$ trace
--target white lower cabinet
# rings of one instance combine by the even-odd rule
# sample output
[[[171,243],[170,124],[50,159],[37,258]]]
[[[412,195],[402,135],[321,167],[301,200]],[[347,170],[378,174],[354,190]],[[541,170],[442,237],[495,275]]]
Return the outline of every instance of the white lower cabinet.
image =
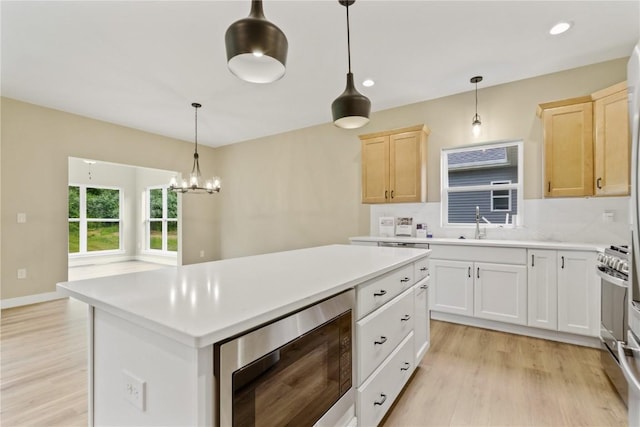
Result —
[[[522,265],[432,259],[430,267],[433,279],[432,290],[432,310],[457,314],[517,324],[527,324],[527,286],[526,267]]]
[[[355,327],[356,381],[357,389],[356,414],[359,426],[375,426],[380,422],[395,400],[428,349],[430,340],[428,287],[430,282],[428,257],[424,257],[410,265],[399,268],[378,279],[358,286],[356,290],[357,319]]]
[[[558,315],[557,258],[557,250],[536,250],[530,249],[528,252],[528,269],[527,273],[528,279],[528,326],[553,330],[558,330]]]
[[[598,337],[600,332],[600,289],[598,277],[595,273],[596,257],[595,253],[576,251],[557,251],[558,308],[558,331]]]
[[[365,427],[376,426],[381,420],[389,409],[407,381],[415,368],[413,351],[414,345],[414,335],[412,331],[385,361],[378,367],[373,375],[358,388],[357,396],[358,418],[358,425]]]

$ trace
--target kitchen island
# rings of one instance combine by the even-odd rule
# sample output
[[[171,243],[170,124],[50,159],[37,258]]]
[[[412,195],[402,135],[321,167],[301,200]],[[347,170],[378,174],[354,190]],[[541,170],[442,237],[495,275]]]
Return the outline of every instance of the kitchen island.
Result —
[[[327,246],[232,259],[180,267],[57,284],[60,291],[89,305],[89,425],[215,425],[217,405],[214,351],[214,344],[266,324],[344,291],[372,281],[427,257],[429,250],[331,245]]]

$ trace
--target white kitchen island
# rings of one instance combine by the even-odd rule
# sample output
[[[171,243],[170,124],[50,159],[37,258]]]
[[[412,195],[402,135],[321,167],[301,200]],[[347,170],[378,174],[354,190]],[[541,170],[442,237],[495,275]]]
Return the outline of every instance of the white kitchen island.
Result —
[[[60,291],[89,305],[89,425],[214,425],[217,400],[214,373],[214,344],[274,320],[427,257],[429,250],[332,245],[327,246],[225,260],[181,267],[57,284]]]

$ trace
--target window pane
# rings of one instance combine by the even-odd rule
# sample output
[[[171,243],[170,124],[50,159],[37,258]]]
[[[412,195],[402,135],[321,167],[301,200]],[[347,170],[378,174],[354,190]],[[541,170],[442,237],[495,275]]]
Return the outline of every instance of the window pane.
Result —
[[[90,251],[116,250],[120,248],[119,239],[119,230],[120,224],[117,222],[90,222],[87,223],[87,250]]]
[[[178,241],[178,228],[177,221],[168,221],[167,224],[168,229],[167,244],[167,251],[177,251]]]
[[[509,190],[493,190],[493,195],[499,197],[507,197],[509,194]]]
[[[167,218],[177,218],[177,200],[178,196],[176,192],[172,191],[167,191]]]
[[[149,248],[152,249],[162,250],[162,221],[150,221],[150,225]]]
[[[68,253],[79,253],[79,222],[69,222],[68,233]]]
[[[79,194],[80,194],[79,187],[75,186],[68,186],[68,218],[80,218],[79,211],[80,207]]]
[[[494,198],[494,205],[493,210],[507,211],[509,207],[509,199],[507,198]]]
[[[87,218],[106,219],[119,219],[119,190],[95,188],[86,188]]]
[[[476,185],[490,185],[492,181],[509,181],[513,183],[518,183],[518,146],[478,149],[471,149],[463,151],[447,153],[449,187],[454,187]]]
[[[150,211],[150,218],[154,218],[161,219],[163,215],[162,189],[149,189]]]
[[[481,224],[486,224],[482,217],[495,224],[504,224],[507,212],[511,216],[518,213],[517,198],[517,190],[511,190],[511,210],[502,210],[497,212],[492,212],[491,205],[492,200],[491,191],[474,191],[455,193],[449,193],[448,210],[448,222],[451,224],[475,224],[475,210],[477,205],[479,207]],[[494,208],[500,204],[504,209],[508,209],[509,202],[508,198],[493,198],[494,202]]]

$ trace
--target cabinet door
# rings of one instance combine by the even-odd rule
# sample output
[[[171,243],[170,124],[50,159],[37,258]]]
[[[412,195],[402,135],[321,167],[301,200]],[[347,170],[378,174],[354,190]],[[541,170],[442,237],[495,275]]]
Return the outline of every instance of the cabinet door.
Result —
[[[558,251],[557,255],[558,271],[558,330],[568,332],[595,337],[599,336],[600,316],[600,295],[598,277],[595,272],[595,253],[572,251]]]
[[[546,109],[543,114],[545,158],[545,196],[550,197],[585,196],[593,194],[593,149],[592,102]]]
[[[389,137],[383,136],[362,140],[362,203],[385,203],[389,197]]]
[[[390,186],[391,190],[390,195],[390,202],[400,203],[401,202],[422,202],[422,190],[426,180],[422,175],[423,170],[422,165],[423,148],[422,145],[422,132],[418,131],[414,131],[390,135]]]
[[[428,302],[428,289],[429,279],[427,278],[415,285],[414,290],[414,336],[415,364],[418,365],[421,361],[429,347],[430,333]]]
[[[469,262],[444,260],[431,260],[430,268],[431,276],[430,292],[431,310],[437,311],[446,312],[469,316],[473,316],[474,312],[473,297],[473,278],[472,273],[473,267],[473,263]]]
[[[528,301],[528,326],[553,330],[557,330],[558,325],[557,312],[557,251],[553,250],[528,250],[529,259],[527,275]]]
[[[475,270],[473,273],[475,278],[474,301],[474,313],[476,317],[505,322],[526,325],[527,321],[527,298],[526,267],[519,265],[496,264],[490,263],[474,263]]]
[[[630,140],[628,120],[627,92],[624,90],[596,100],[594,102],[595,140],[595,194],[601,196],[628,195],[630,188]]]

